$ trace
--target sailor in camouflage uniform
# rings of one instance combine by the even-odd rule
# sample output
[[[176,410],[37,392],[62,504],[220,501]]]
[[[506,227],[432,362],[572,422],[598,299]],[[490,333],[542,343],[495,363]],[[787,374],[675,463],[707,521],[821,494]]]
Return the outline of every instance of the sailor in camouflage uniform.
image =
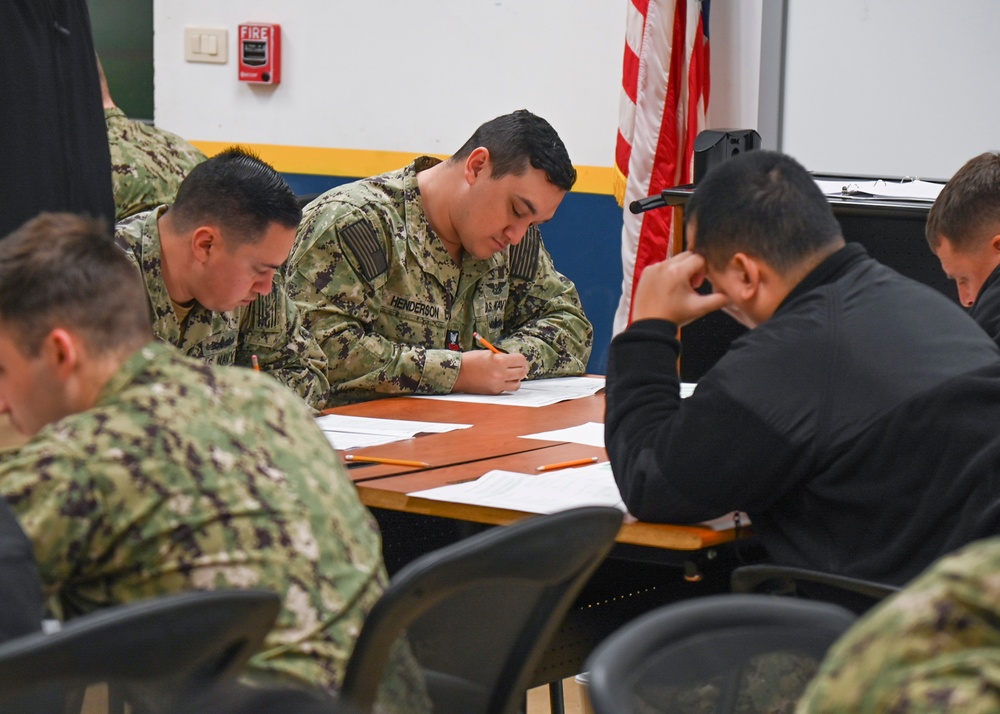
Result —
[[[262,652],[251,660],[247,678],[257,683],[317,685],[332,692],[338,687],[364,618],[388,583],[376,528],[328,442],[299,399],[271,379],[249,370],[209,366],[153,339],[142,300],[143,288],[133,268],[98,224],[69,214],[42,214],[0,245],[0,404],[18,429],[34,438],[0,462],[0,488],[32,541],[40,575],[51,604],[62,619],[130,601],[196,589],[259,588],[280,594],[284,606]],[[383,693],[389,711],[423,711],[426,697],[412,661],[398,658]]]
[[[334,188],[307,206],[288,265],[289,291],[304,313],[307,328],[315,335],[328,357],[333,403],[347,403],[397,394],[488,393],[517,389],[521,380],[582,374],[591,351],[593,332],[572,282],[555,270],[536,224],[549,220],[577,176],[562,142],[546,121],[523,110],[484,123],[456,155],[444,162],[424,156],[400,170]],[[475,347],[473,331],[508,354],[496,354]]]
[[[294,303],[288,297],[280,268],[292,246],[300,212],[296,199],[285,181],[269,165],[239,150],[230,149],[199,165],[185,180],[174,204],[138,214],[116,225],[116,240],[144,275],[155,335],[187,354],[220,365],[250,366],[255,355],[261,368],[293,390],[315,409],[326,408],[328,397],[325,354],[305,327]]]
[[[876,607],[854,626],[832,647],[797,710],[798,714],[839,713],[869,713],[928,714],[940,712],[993,713],[1000,711],[1000,537],[977,541],[938,561],[899,593]]]
[[[198,164],[207,159],[204,153],[181,137],[163,129],[130,119],[113,101],[102,66],[97,60],[111,160],[116,221],[173,201],[183,179]]]

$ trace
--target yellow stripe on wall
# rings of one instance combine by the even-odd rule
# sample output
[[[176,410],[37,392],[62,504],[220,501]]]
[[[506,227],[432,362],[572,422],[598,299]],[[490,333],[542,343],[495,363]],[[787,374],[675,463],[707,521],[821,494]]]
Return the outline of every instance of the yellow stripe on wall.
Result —
[[[405,152],[305,147],[265,144],[241,144],[252,150],[282,173],[361,178],[375,175],[397,169],[410,163],[417,154]],[[614,179],[614,169],[610,167],[576,166],[578,178],[573,191],[579,193],[613,195]],[[233,142],[192,141],[197,147],[210,156],[215,154],[232,145]],[[443,159],[448,157],[437,155]]]

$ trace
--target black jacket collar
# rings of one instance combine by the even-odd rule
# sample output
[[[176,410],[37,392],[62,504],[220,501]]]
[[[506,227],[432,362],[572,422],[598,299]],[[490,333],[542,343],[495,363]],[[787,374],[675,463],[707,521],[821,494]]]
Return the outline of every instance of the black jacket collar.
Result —
[[[798,297],[805,294],[814,289],[838,280],[857,264],[870,258],[865,249],[860,243],[849,243],[829,256],[804,277],[786,297],[779,306],[776,312],[780,310]]]

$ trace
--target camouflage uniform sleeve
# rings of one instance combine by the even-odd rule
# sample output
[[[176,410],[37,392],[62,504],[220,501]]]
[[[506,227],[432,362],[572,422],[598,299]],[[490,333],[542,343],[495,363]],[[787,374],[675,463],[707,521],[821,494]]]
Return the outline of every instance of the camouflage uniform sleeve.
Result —
[[[92,533],[101,531],[104,525],[99,515],[102,511],[99,494],[90,486],[84,459],[62,449],[51,448],[45,443],[32,442],[16,451],[4,452],[0,467],[0,495],[6,498],[32,543],[39,574],[47,598],[58,595],[63,585],[69,581],[81,565],[76,561],[87,556]],[[67,613],[57,612],[61,619]]]
[[[257,298],[246,310],[241,319],[239,340],[236,357],[236,364],[248,367],[252,365],[252,356],[256,355],[262,372],[268,373],[297,394],[311,407],[318,411],[327,407],[329,400],[329,383],[327,379],[327,359],[313,335],[306,329],[300,312],[288,295],[284,276],[277,273],[271,293]]]
[[[902,714],[928,714],[932,712],[1000,712],[1000,538],[977,542],[939,561],[900,593],[869,612],[834,645],[798,706],[796,714],[887,712]]]
[[[524,354],[529,364],[528,379],[577,375],[584,374],[593,344],[593,329],[583,310],[576,288],[572,282],[556,270],[550,255],[545,248],[538,228],[532,228],[519,245],[510,250],[510,291],[505,309],[505,334],[499,345],[505,350]]]
[[[449,393],[458,375],[461,354],[442,349],[427,349],[422,345],[397,342],[382,336],[376,329],[392,253],[387,236],[388,230],[376,212],[364,213],[352,206],[342,204],[319,208],[303,221],[290,262],[290,291],[304,314],[308,329],[315,335],[328,359],[332,404],[398,394]],[[347,241],[353,241],[356,250],[348,249]]]
[[[116,221],[166,203],[172,203],[182,181],[192,168],[206,159],[204,153],[176,134],[130,119],[120,109],[105,109],[105,114],[112,165],[113,190],[116,207]]]

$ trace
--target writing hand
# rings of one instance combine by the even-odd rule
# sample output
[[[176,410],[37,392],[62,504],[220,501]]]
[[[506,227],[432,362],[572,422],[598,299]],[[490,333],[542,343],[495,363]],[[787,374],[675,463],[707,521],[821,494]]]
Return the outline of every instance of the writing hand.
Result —
[[[516,391],[520,386],[522,380],[527,376],[528,368],[526,358],[520,354],[499,354],[486,350],[471,350],[463,353],[459,374],[452,391],[479,394],[498,394],[505,391]]]

